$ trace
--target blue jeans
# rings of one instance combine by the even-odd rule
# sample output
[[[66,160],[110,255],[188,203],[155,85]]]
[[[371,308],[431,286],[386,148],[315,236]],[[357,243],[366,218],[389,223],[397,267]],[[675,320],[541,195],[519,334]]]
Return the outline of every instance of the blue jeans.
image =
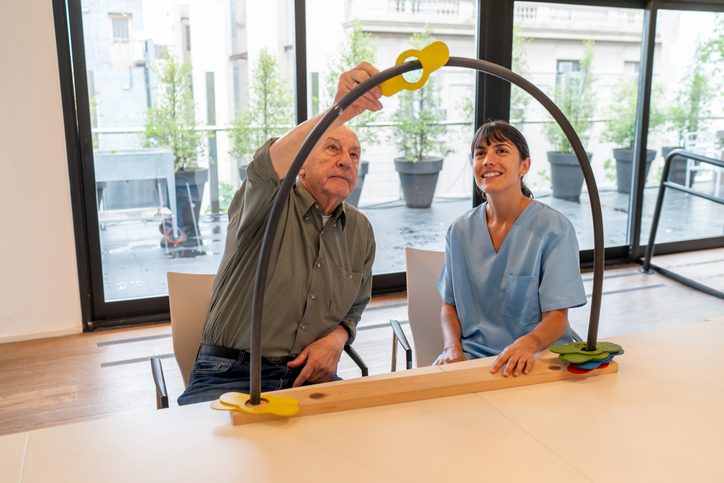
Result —
[[[205,354],[199,354],[191,374],[189,385],[177,401],[179,405],[183,405],[214,400],[226,392],[240,392],[246,394],[250,394],[250,362],[248,352],[242,351],[237,359],[233,359]],[[261,391],[266,392],[290,388],[304,367],[290,368],[283,364],[272,363],[262,359],[261,370]],[[341,380],[335,373],[331,380]]]

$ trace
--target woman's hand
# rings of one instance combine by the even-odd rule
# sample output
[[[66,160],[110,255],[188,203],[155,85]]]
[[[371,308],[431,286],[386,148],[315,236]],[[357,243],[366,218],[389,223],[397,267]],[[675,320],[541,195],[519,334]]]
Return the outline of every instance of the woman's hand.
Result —
[[[535,355],[539,350],[540,342],[537,337],[531,334],[528,334],[521,337],[502,351],[489,372],[494,373],[503,367],[502,376],[507,377],[512,374],[515,377],[523,374],[527,375],[533,368],[535,363]]]
[[[463,361],[467,360],[466,359],[463,352],[461,344],[458,344],[445,348],[442,354],[434,363],[434,365],[440,365],[453,363]]]

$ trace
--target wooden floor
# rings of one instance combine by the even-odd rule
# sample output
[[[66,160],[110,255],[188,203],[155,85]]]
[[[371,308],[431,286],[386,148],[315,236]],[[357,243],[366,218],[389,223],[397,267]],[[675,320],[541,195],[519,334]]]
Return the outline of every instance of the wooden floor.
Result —
[[[183,388],[179,371],[173,358],[169,324],[161,324],[145,327],[113,330],[56,338],[4,344],[0,345],[0,435],[123,412],[155,407],[155,396],[149,361],[150,356],[162,356],[172,406]],[[620,334],[679,324],[699,322],[724,315],[724,302],[657,274],[642,274],[637,264],[606,269],[599,332],[600,339]],[[390,318],[407,319],[405,293],[375,297],[366,310],[354,345],[374,374],[390,372],[391,334],[388,324]],[[655,258],[656,263],[724,292],[724,248]],[[585,338],[590,305],[570,312],[572,327]],[[359,370],[344,354],[338,371],[343,378],[359,377]],[[591,273],[584,273],[584,281],[589,295],[591,290]]]

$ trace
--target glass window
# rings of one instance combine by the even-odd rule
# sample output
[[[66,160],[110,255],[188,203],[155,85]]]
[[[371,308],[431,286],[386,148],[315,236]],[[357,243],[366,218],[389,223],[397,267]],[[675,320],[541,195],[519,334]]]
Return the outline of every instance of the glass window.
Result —
[[[104,291],[106,302],[166,295],[165,271],[216,273],[224,246],[227,217],[225,213],[255,146],[261,144],[260,140],[287,130],[294,122],[292,2],[253,2],[234,0],[222,2],[157,0],[82,0],[82,10],[96,181],[96,191]],[[261,117],[259,105],[272,100],[271,116]]]
[[[606,246],[627,245],[628,207],[631,178],[630,163],[615,160],[619,152],[632,149],[643,21],[643,10],[532,2],[515,2],[514,19],[513,70],[534,83],[550,96],[571,122],[590,157],[602,201]],[[531,148],[532,166],[526,181],[539,201],[550,205],[567,216],[575,226],[581,249],[591,249],[593,245],[592,225],[589,202],[580,169],[561,130],[544,109],[524,92],[513,85],[511,95],[511,120],[525,135]]]
[[[414,93],[402,93],[383,99],[384,109],[377,114],[361,116],[350,124],[359,135],[363,151],[362,162],[355,192],[348,201],[357,205],[372,222],[377,240],[377,255],[373,270],[375,274],[405,271],[404,246],[413,246],[443,249],[446,229],[453,220],[472,207],[472,176],[469,149],[472,133],[475,75],[474,71],[458,69],[443,69],[432,75],[424,88]],[[332,105],[338,74],[363,61],[370,61],[381,70],[393,66],[400,53],[411,48],[422,48],[433,40],[443,40],[449,47],[452,55],[475,58],[476,54],[475,34],[476,2],[472,0],[440,1],[406,0],[308,0],[307,5],[307,59],[309,78],[310,116]]]
[[[556,72],[558,81],[564,76],[571,73],[580,71],[580,61],[576,60],[558,60]]]
[[[110,16],[112,24],[112,37],[115,42],[124,42],[129,40],[129,31],[130,15],[122,14],[111,14]]]
[[[681,147],[692,152],[716,159],[724,159],[724,85],[721,80],[724,76],[724,14],[660,10],[657,19],[657,39],[653,68],[653,89],[647,147],[655,156],[646,186],[643,210],[641,242],[647,244],[663,166],[663,158],[672,148]],[[724,205],[719,204],[681,192],[667,189],[656,236],[657,243],[723,236]],[[669,180],[724,199],[724,170],[693,161],[674,159],[669,175]]]

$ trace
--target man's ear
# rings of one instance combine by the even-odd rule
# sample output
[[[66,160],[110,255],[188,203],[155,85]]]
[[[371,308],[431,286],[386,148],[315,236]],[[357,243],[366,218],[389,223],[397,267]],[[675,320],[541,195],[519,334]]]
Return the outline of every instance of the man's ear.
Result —
[[[298,173],[298,177],[303,178],[305,177],[305,167],[303,166],[301,167]]]

